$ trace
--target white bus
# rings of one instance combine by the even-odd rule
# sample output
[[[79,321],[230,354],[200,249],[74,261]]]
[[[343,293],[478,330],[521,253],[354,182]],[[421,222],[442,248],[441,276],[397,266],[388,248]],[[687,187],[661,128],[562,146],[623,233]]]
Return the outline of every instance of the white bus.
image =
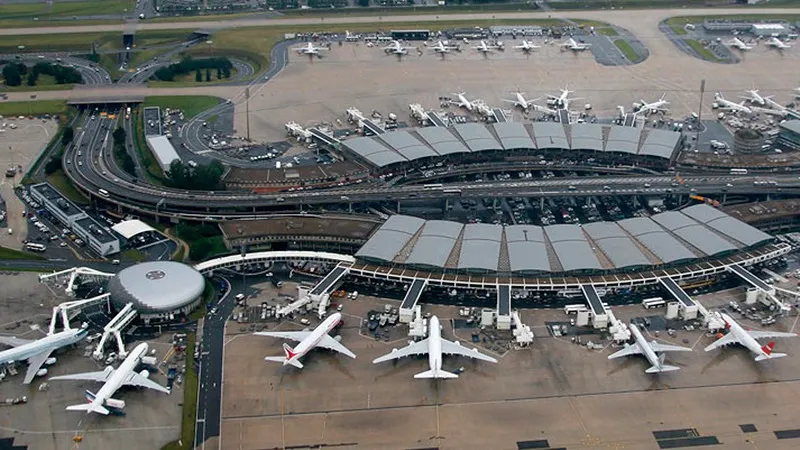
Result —
[[[46,250],[46,246],[42,244],[30,242],[26,244],[26,249],[32,251],[39,252],[43,252]]]
[[[649,309],[653,308],[664,307],[666,306],[666,302],[663,298],[659,297],[653,297],[655,298],[650,298],[642,300],[642,304],[645,309]]]
[[[748,174],[748,170],[743,168],[731,168],[730,170],[730,174],[733,175],[746,175]]]
[[[423,188],[426,189],[438,189],[443,187],[444,186],[440,183],[436,184],[427,184],[423,185]]]
[[[443,194],[460,195],[461,195],[461,190],[459,189],[452,188],[448,189],[444,189],[442,192]]]
[[[573,304],[571,305],[566,305],[565,308],[565,314],[576,314],[579,312],[588,310],[587,306],[584,304]]]
[[[102,188],[98,190],[98,194],[104,197],[109,197],[110,195],[108,191]]]

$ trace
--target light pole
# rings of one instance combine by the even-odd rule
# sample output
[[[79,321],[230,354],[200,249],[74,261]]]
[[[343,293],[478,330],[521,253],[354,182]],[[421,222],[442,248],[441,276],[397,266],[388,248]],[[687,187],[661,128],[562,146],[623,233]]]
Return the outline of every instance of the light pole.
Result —
[[[165,199],[163,198],[162,198],[157,202],[155,210],[155,215],[156,223],[159,223],[159,217],[158,213],[159,207],[163,205],[165,203]]]

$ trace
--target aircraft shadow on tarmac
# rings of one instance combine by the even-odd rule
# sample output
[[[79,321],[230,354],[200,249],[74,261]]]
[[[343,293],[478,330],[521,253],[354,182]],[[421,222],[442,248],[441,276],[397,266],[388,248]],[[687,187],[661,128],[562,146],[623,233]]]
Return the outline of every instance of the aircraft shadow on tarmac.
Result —
[[[347,368],[345,364],[347,361],[343,361],[338,353],[331,351],[327,351],[317,348],[305,355],[302,361],[304,367],[299,369],[289,365],[285,366],[275,363],[270,363],[277,366],[274,375],[280,378],[279,384],[285,386],[295,386],[303,375],[303,372],[331,372],[327,369],[332,369],[342,374],[349,379],[355,381],[355,377]],[[350,360],[350,358],[345,357],[346,360]]]

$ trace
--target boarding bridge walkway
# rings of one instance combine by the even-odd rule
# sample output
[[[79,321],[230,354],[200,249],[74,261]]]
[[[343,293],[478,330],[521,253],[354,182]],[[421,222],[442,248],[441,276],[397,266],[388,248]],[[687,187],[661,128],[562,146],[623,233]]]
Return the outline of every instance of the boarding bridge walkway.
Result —
[[[570,117],[569,113],[570,112],[565,109],[560,109],[559,108],[558,113],[559,122],[565,125],[570,123]]]
[[[492,110],[492,114],[495,121],[495,122],[499,123],[503,123],[508,122],[507,116],[506,115],[504,111],[500,108],[493,108]]]
[[[366,119],[362,121],[364,128],[374,135],[380,135],[385,133],[385,130],[376,124],[372,119]]]
[[[750,271],[739,265],[732,265],[727,268],[732,272],[754,287],[769,295],[774,295],[775,291],[774,287],[768,284]]]
[[[330,289],[342,278],[349,272],[349,267],[339,265],[326,275],[310,292],[311,295],[320,296],[329,292]]]
[[[635,125],[635,121],[636,117],[635,114],[628,113],[624,115],[623,124],[623,126],[628,127],[634,127]]]
[[[499,285],[497,292],[497,329],[510,329],[511,321],[511,289],[510,285]]]
[[[678,300],[681,306],[682,315],[685,320],[691,320],[696,318],[699,310],[698,305],[672,278],[665,277],[659,279],[662,285],[669,291],[672,296]]]
[[[446,126],[445,122],[437,112],[429,112],[428,115],[429,120],[434,126],[439,127],[446,127]]]
[[[314,138],[318,140],[327,145],[332,146],[339,144],[340,142],[339,140],[330,136],[318,129],[311,128],[307,130],[312,136]]]
[[[410,323],[412,319],[414,309],[418,302],[427,283],[427,279],[414,279],[402,302],[399,310],[400,322],[405,323]]]
[[[600,299],[599,295],[593,285],[581,285],[581,290],[585,297],[588,303],[592,317],[594,328],[605,328],[608,324],[608,315],[604,305]]]

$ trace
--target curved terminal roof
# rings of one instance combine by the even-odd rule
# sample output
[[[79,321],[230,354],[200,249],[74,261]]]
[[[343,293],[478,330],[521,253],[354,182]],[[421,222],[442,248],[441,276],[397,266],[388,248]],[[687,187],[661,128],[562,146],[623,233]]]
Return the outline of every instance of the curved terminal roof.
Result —
[[[765,244],[771,240],[770,236],[708,205],[697,205],[686,209],[658,214],[648,218],[639,217],[613,222],[599,222],[582,225],[554,225],[542,227],[530,225],[505,226],[482,224],[464,224],[438,220],[428,221],[408,216],[391,216],[356,254],[357,258],[398,265],[434,267],[448,270],[523,273],[604,272],[681,263]]]
[[[535,122],[527,124],[509,122],[492,124],[474,123],[458,124],[452,127],[430,127],[389,131],[378,136],[362,137],[342,141],[342,148],[366,162],[379,168],[426,158],[442,157],[454,154],[521,149],[581,150],[603,152],[615,152],[670,160],[680,143],[680,133],[671,131],[633,128],[613,125],[583,124],[564,125],[556,122]]]
[[[128,220],[120,222],[112,227],[113,230],[128,240],[139,234],[150,231],[154,231],[154,228],[139,220],[133,219],[135,220]]]
[[[178,262],[164,261],[157,261],[138,264],[124,269],[115,275],[109,282],[108,289],[114,302],[120,307],[129,302],[134,304],[134,308],[141,312],[169,312],[190,304],[203,294],[205,287],[205,280],[201,274],[192,267]]]

